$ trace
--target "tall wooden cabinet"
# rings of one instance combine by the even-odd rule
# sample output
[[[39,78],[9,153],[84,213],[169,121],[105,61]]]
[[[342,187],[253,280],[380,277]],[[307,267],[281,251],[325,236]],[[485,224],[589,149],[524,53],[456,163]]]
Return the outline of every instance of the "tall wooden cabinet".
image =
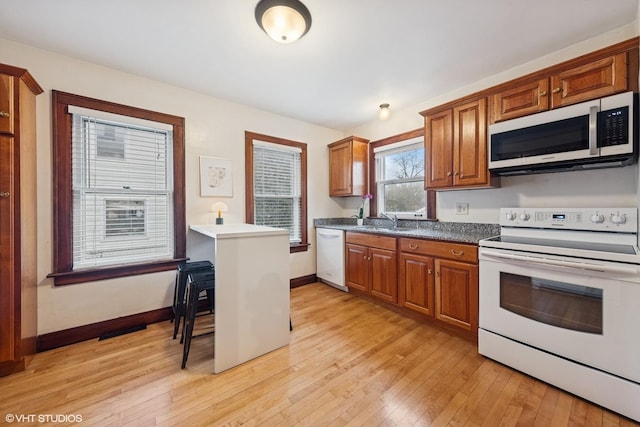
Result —
[[[465,188],[484,187],[492,185],[487,166],[487,128],[486,99],[482,98],[461,103],[452,107],[438,111],[434,109],[420,113],[425,117],[425,189]]]
[[[335,142],[329,145],[330,185],[329,191],[331,196],[364,196],[368,191],[368,140],[352,136]]]
[[[36,126],[35,118],[36,108],[35,96],[44,92],[26,69],[0,64],[0,375],[6,375],[25,369],[27,356],[34,353],[37,333],[36,310],[37,257],[36,210]]]

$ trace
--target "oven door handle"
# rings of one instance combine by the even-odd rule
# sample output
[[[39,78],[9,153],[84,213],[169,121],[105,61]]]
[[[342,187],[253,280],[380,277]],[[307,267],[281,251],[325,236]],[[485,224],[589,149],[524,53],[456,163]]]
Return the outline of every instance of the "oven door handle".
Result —
[[[618,266],[593,264],[551,259],[539,257],[514,254],[510,254],[492,251],[482,250],[480,255],[505,259],[521,261],[547,265],[572,268],[609,273],[619,273],[623,274],[634,275],[638,273],[637,268]]]

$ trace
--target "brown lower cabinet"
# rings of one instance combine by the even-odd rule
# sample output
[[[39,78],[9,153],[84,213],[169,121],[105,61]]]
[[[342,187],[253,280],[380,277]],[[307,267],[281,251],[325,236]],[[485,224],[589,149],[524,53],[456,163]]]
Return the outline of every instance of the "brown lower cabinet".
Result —
[[[362,233],[347,232],[345,240],[346,253],[346,282],[349,287],[370,295],[375,298],[385,302],[397,303],[397,269],[396,238]]]
[[[427,316],[443,326],[452,327],[471,337],[477,337],[478,313],[478,282],[477,249],[475,245],[418,239],[400,238],[398,244],[400,252],[399,283],[399,306]]]
[[[390,308],[435,324],[473,340],[477,340],[478,316],[478,272],[477,245],[409,238],[399,238],[361,233],[346,232],[346,271],[347,285],[358,294],[365,294],[373,299],[386,303]]]

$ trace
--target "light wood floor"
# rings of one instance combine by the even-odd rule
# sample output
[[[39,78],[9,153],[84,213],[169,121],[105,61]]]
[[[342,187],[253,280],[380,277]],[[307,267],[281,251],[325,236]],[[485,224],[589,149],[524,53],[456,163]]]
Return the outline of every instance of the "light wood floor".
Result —
[[[212,336],[194,339],[187,369],[180,370],[181,345],[170,338],[173,326],[168,322],[149,326],[146,330],[102,341],[93,340],[38,354],[25,372],[0,379],[0,424],[5,423],[5,415],[56,414],[82,416],[82,425],[183,426],[209,425],[312,426],[408,426],[412,425],[499,426],[634,426],[638,424],[478,355],[475,345],[322,284],[315,284],[293,289],[291,295],[293,329],[290,345],[219,375],[212,375]]]

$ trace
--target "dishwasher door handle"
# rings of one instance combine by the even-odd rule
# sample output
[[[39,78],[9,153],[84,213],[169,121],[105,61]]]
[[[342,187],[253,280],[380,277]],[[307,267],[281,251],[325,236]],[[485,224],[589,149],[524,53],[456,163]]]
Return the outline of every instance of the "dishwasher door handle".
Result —
[[[334,234],[328,233],[318,232],[318,235],[322,237],[329,238],[339,238],[342,236],[339,234]]]

